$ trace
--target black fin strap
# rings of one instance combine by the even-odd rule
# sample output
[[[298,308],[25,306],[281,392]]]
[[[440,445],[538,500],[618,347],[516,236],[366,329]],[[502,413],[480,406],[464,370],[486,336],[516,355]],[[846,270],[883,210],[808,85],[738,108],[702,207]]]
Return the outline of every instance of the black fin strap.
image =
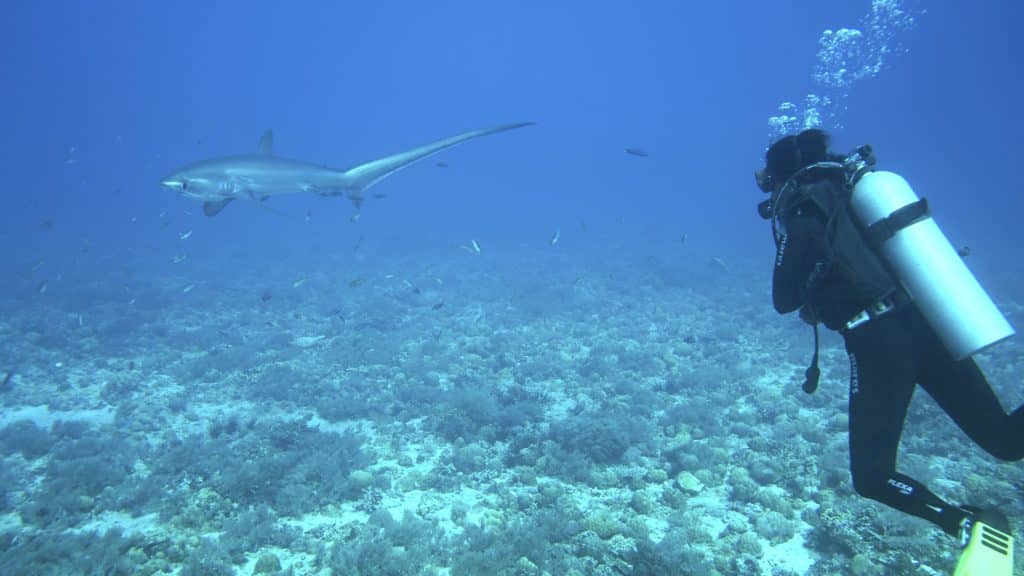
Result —
[[[922,198],[895,211],[888,216],[877,221],[866,229],[866,239],[874,246],[879,246],[903,229],[930,216],[930,211],[926,198]]]
[[[814,351],[811,363],[805,371],[805,380],[802,386],[803,391],[808,394],[813,394],[817,389],[820,376],[820,370],[818,365],[819,357],[819,333],[817,323],[813,324],[814,344]]]

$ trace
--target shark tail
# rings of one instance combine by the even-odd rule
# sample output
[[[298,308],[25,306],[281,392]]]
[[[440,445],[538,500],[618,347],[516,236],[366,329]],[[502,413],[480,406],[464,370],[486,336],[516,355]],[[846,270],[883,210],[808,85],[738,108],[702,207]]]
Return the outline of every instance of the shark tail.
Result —
[[[470,131],[436,141],[416,148],[359,165],[344,172],[343,176],[346,181],[346,194],[358,208],[363,198],[362,193],[367,189],[386,177],[417,161],[472,139],[487,135],[533,125],[533,122],[523,122]]]

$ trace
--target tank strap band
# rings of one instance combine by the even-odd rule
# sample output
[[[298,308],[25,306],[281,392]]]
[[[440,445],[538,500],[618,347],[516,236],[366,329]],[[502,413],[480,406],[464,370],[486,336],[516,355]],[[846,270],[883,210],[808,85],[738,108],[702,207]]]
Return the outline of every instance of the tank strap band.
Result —
[[[874,246],[879,246],[901,230],[930,217],[930,210],[926,198],[922,198],[916,202],[904,206],[888,216],[877,221],[866,229],[866,239]]]
[[[912,300],[907,293],[901,289],[897,289],[887,295],[873,302],[852,317],[838,330],[841,334],[845,334],[870,321],[902,307]]]

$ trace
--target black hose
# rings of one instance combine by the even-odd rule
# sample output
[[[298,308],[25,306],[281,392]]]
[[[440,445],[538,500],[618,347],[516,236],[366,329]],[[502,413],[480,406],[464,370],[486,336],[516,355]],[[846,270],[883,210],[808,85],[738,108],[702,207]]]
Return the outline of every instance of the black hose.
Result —
[[[813,326],[814,340],[814,351],[811,363],[805,371],[805,380],[802,386],[803,391],[808,394],[812,394],[817,390],[820,376],[820,370],[818,365],[819,357],[819,337],[818,326],[815,322]]]

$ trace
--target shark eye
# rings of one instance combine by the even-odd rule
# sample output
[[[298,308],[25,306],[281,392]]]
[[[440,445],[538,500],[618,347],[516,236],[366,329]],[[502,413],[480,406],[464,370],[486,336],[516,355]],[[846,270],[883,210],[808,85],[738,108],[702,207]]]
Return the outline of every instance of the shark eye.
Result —
[[[181,182],[181,189],[184,190],[188,189],[188,180],[184,179],[182,179]]]

